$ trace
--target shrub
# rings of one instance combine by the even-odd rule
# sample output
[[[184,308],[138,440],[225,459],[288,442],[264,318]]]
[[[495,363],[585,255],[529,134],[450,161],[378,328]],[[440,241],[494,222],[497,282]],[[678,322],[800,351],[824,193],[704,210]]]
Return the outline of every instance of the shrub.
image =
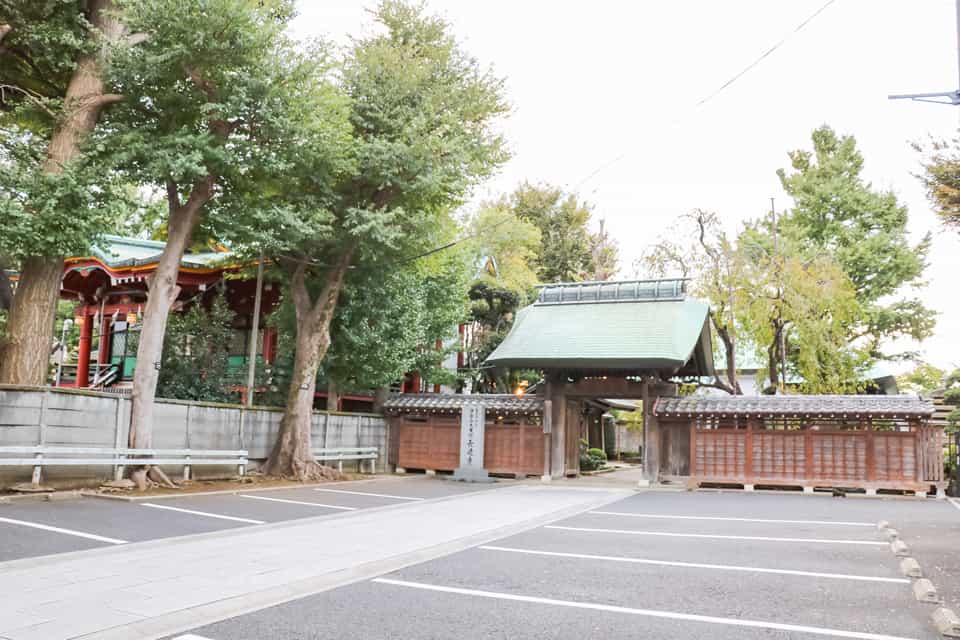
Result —
[[[596,448],[589,448],[586,453],[590,456],[595,458],[599,458],[600,460],[604,462],[608,460],[606,453],[602,449]]]
[[[601,459],[588,455],[586,452],[581,454],[580,459],[580,471],[592,471],[598,469],[604,463]]]

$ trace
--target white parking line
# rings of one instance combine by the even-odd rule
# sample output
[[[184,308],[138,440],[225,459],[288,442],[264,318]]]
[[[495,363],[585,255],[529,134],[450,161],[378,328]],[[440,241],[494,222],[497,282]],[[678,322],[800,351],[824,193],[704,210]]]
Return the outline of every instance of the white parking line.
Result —
[[[780,537],[750,536],[680,533],[647,531],[557,526],[548,525],[543,528],[550,529],[598,533],[607,533],[652,536],[689,538],[712,539],[743,540],[781,542],[818,543],[828,543],[858,545],[865,545],[888,546],[888,542],[839,539],[798,538]]]
[[[618,516],[642,518],[659,519],[697,520],[714,521],[749,522],[756,523],[801,524],[834,525],[854,526],[875,528],[877,523],[840,521],[798,520],[762,519],[726,517],[650,514],[625,512],[591,511],[592,514]]]
[[[185,635],[178,636],[172,640],[213,640],[209,638],[193,634],[187,634]]]
[[[265,524],[265,521],[253,519],[231,516],[201,511],[187,509],[152,503],[142,503],[142,506],[185,513],[204,517],[255,524]]]
[[[78,531],[25,521],[0,517],[0,522],[60,533],[93,540],[115,544],[126,544],[127,540],[116,539]]]
[[[353,507],[338,506],[310,502],[278,498],[274,498],[263,496],[259,496],[244,494],[239,494],[239,497],[253,499],[275,502],[293,504],[304,505],[340,510],[358,510]]]
[[[910,640],[902,637],[826,628],[733,618],[727,618],[659,610],[643,609],[593,603],[572,601],[478,590],[450,587],[382,578],[375,578],[372,582],[381,584],[500,600],[514,601],[643,616],[742,627],[757,628],[865,640]]]
[[[400,496],[376,493],[353,491],[330,489],[315,488],[314,491],[355,495],[378,497],[402,500],[417,501],[421,501],[425,498],[419,497],[412,497]]]
[[[904,584],[910,583],[910,579],[900,578],[892,578],[792,570],[765,568],[749,566],[714,564],[655,560],[639,558],[544,551],[485,545],[478,548],[480,549],[534,555],[630,563],[665,566],[747,572],[789,575],[809,577]]]
[[[948,501],[955,507],[959,510],[960,510],[960,500],[953,498],[948,498]]]

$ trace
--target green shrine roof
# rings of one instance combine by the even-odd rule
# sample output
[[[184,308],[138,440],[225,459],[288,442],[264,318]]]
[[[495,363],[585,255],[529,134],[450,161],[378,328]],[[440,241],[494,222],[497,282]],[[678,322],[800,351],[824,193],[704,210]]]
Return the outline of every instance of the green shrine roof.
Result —
[[[672,375],[713,376],[713,363],[707,303],[687,297],[683,280],[657,280],[651,281],[600,282],[542,286],[537,302],[518,312],[514,325],[507,337],[487,359],[486,365],[579,371],[618,372],[662,371]]]
[[[92,249],[92,255],[109,267],[114,268],[138,266],[157,263],[166,243],[161,241],[145,240],[104,234]],[[181,264],[186,267],[203,268],[214,268],[221,262],[229,258],[229,251],[212,251],[192,252],[188,251],[183,257]]]

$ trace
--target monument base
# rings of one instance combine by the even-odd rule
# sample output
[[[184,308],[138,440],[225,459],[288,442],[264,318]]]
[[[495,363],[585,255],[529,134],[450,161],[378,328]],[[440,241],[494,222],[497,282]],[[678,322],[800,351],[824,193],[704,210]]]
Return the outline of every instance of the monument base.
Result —
[[[462,467],[455,469],[451,480],[466,482],[491,483],[495,481],[488,473],[485,469],[471,466],[467,467]]]

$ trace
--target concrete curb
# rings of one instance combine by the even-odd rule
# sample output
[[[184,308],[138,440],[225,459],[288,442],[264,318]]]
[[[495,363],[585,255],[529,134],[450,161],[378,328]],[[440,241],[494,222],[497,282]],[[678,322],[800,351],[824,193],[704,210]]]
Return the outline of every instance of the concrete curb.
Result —
[[[894,539],[890,544],[891,551],[898,557],[905,557],[909,556],[909,548],[902,540],[898,539]]]
[[[294,484],[287,486],[273,486],[256,488],[255,484],[245,485],[252,488],[244,488],[240,486],[235,489],[227,489],[199,492],[190,492],[153,495],[131,495],[102,493],[92,490],[80,490],[80,496],[85,497],[130,502],[162,500],[198,496],[221,495],[228,495],[258,491],[293,490],[304,488],[315,488],[328,487],[332,485],[340,486],[346,484],[367,483],[375,481],[400,481],[412,478],[390,475],[384,475],[383,477],[367,478],[356,480],[330,481],[322,483]]]
[[[479,532],[459,539],[381,560],[276,587],[217,601],[135,623],[76,637],[79,640],[126,640],[133,637],[142,640],[154,640],[227,619],[365,580],[455,553],[595,509],[628,497],[632,492],[621,490],[602,490],[603,497],[587,503],[561,509],[555,512],[488,531]]]
[[[900,567],[901,571],[905,577],[912,578],[922,578],[922,570],[917,561],[911,557],[906,557],[901,560]]]
[[[921,602],[937,604],[941,604],[942,601],[935,587],[929,579],[923,578],[914,580],[912,587],[916,599]]]
[[[9,495],[0,497],[0,504],[15,504],[21,502],[49,502],[83,498],[83,490],[63,490],[57,491],[32,493]]]
[[[951,610],[944,607],[939,607],[933,612],[932,616],[934,624],[942,635],[953,638],[960,638],[960,618]]]

